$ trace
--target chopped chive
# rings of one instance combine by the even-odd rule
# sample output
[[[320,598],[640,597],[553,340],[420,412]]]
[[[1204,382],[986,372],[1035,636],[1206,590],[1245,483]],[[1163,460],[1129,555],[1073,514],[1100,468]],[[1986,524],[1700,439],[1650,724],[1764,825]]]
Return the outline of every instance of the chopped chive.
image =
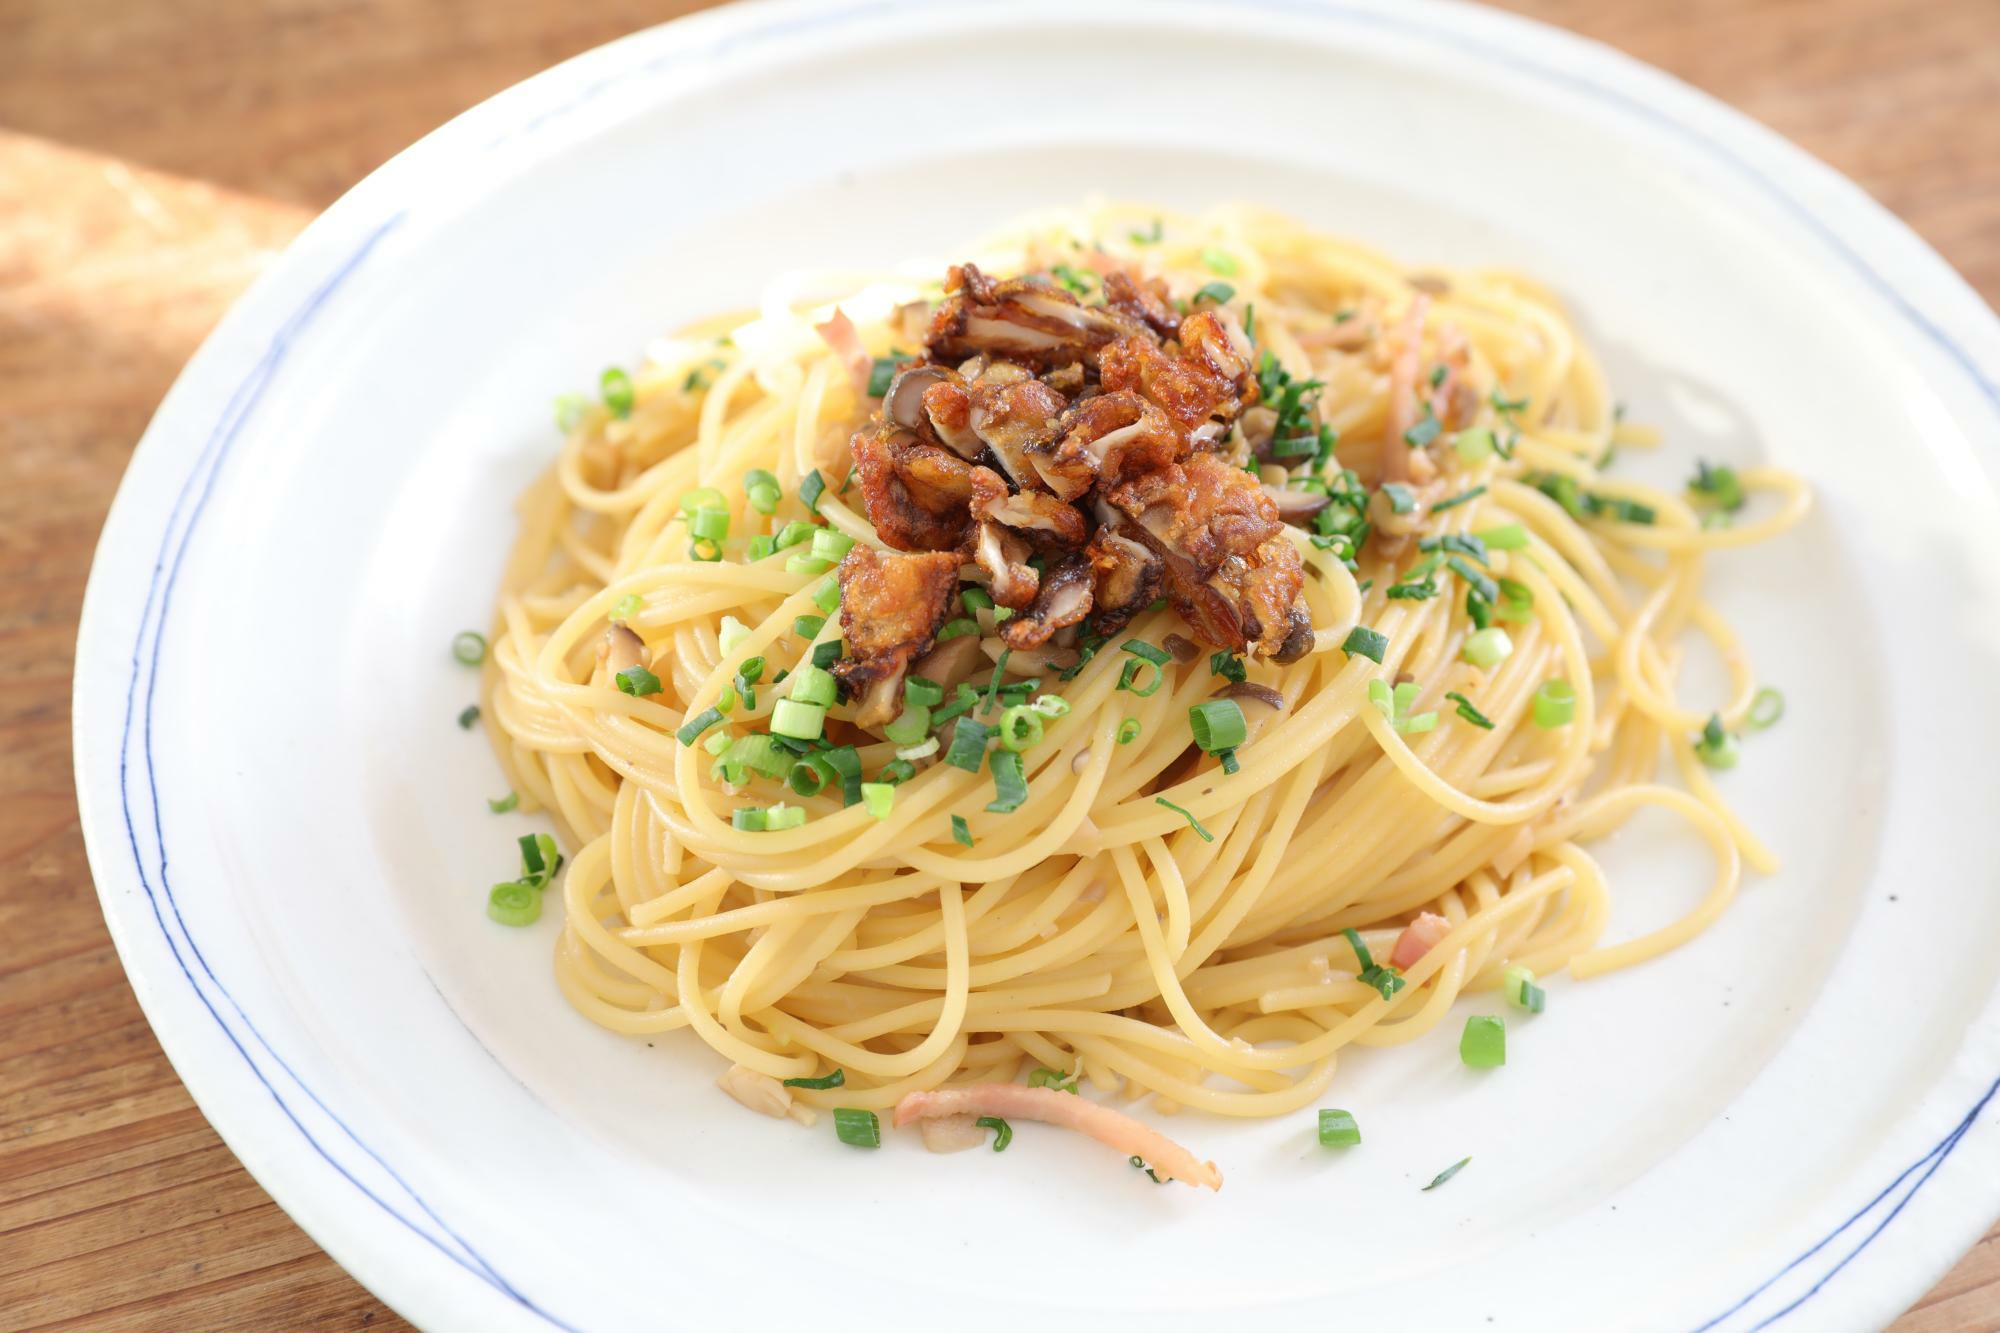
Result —
[[[1477,630],[1467,637],[1462,648],[1462,656],[1466,661],[1483,669],[1491,669],[1510,655],[1513,649],[1512,641],[1505,631],[1496,626]]]
[[[660,693],[662,688],[660,679],[644,667],[635,665],[619,672],[614,677],[614,682],[620,691],[635,697],[642,697]]]
[[[1247,678],[1246,667],[1242,657],[1223,649],[1212,654],[1209,663],[1211,672],[1235,683],[1243,683]]]
[[[825,617],[814,615],[802,615],[794,618],[793,627],[793,634],[808,640],[815,639],[825,624]]]
[[[823,709],[831,706],[837,699],[837,683],[829,671],[805,662],[790,678],[789,698],[803,704],[816,705]]]
[[[636,594],[628,594],[615,604],[609,618],[617,623],[629,620],[639,614],[643,607],[642,599]]]
[[[794,762],[787,775],[787,785],[797,796],[808,797],[816,795],[830,782],[838,777],[830,763],[819,754],[808,754]]]
[[[1128,240],[1135,245],[1158,244],[1163,238],[1163,225],[1161,219],[1156,217],[1152,220],[1148,229],[1142,231],[1136,229],[1128,231]]]
[[[772,734],[799,740],[816,740],[823,732],[826,708],[788,698],[776,701],[770,720],[770,730]]]
[[[816,468],[807,473],[800,483],[799,494],[802,502],[809,511],[817,515],[819,502],[827,483]]]
[[[1503,970],[1502,983],[1503,996],[1515,1007],[1531,1012],[1543,1012],[1546,1004],[1546,992],[1535,983],[1533,971],[1519,964],[1510,964]]]
[[[765,810],[767,831],[782,831],[802,827],[806,821],[806,811],[801,807],[776,804]]]
[[[1465,503],[1485,493],[1488,488],[1484,485],[1480,485],[1430,505],[1430,512],[1435,514]]]
[[[1758,690],[1746,715],[1745,724],[1749,730],[1762,730],[1771,726],[1781,719],[1785,710],[1784,695],[1773,687],[1765,687]]]
[[[841,592],[837,577],[828,577],[813,594],[813,601],[822,614],[830,616],[841,606]]]
[[[887,819],[893,811],[895,792],[895,784],[881,783],[863,783],[860,788],[863,802],[869,814],[877,820]]]
[[[1435,416],[1427,416],[1405,430],[1402,437],[1405,444],[1412,449],[1424,447],[1433,442],[1441,432],[1441,424]]]
[[[828,1090],[844,1086],[845,1082],[844,1069],[836,1068],[826,1075],[817,1077],[801,1077],[782,1079],[783,1086],[812,1090]]]
[[[933,708],[943,703],[943,689],[940,684],[922,677],[911,676],[906,678],[904,685],[904,693],[906,701],[911,704],[928,708]]]
[[[1157,666],[1164,666],[1171,658],[1171,654],[1161,648],[1141,640],[1132,639],[1121,645],[1122,650]]]
[[[1211,271],[1223,277],[1232,277],[1238,274],[1240,266],[1235,257],[1215,246],[1207,246],[1201,250],[1200,257],[1203,264]]]
[[[462,664],[470,666],[479,665],[485,659],[488,649],[487,642],[483,635],[472,631],[460,631],[452,640],[451,649],[453,657]]]
[[[519,802],[518,793],[511,790],[505,797],[497,799],[488,798],[487,802],[490,812],[497,814],[509,812],[517,808]]]
[[[775,538],[769,534],[756,534],[751,537],[747,551],[747,559],[752,562],[760,561],[774,554],[777,549]]]
[[[1393,514],[1406,514],[1413,511],[1416,503],[1414,491],[1406,485],[1398,483],[1386,483],[1380,488],[1383,495],[1388,498]]]
[[[1712,465],[1704,460],[1697,460],[1697,474],[1688,482],[1688,491],[1703,503],[1712,505],[1724,513],[1732,513],[1745,507],[1746,498],[1740,479],[1734,468],[1724,465]]]
[[[911,746],[919,743],[929,734],[932,724],[931,710],[923,705],[909,702],[895,719],[883,727],[883,735],[892,742],[900,746]]]
[[[775,548],[782,550],[809,541],[814,533],[819,530],[817,526],[802,520],[791,520],[774,536]]]
[[[886,396],[898,371],[908,358],[893,356],[873,358],[865,391],[870,398],[881,398]]]
[[[542,891],[525,883],[511,882],[493,885],[490,891],[487,908],[489,918],[500,924],[515,927],[523,927],[531,924],[540,917],[542,906]]]
[[[1378,964],[1356,930],[1344,927],[1342,933],[1355,955],[1357,963],[1357,979],[1377,990],[1384,1000],[1390,999],[1407,984],[1396,969]]]
[[[1447,1182],[1468,1164],[1473,1158],[1467,1156],[1443,1170],[1428,1184],[1421,1189],[1424,1193],[1436,1188]]]
[[[995,784],[995,799],[985,807],[989,813],[1013,813],[1027,800],[1029,792],[1020,754],[1005,748],[994,750],[989,757],[988,766]]]
[[[716,708],[710,707],[688,720],[676,733],[677,738],[682,745],[692,745],[703,733],[723,720],[723,714]]]
[[[1532,713],[1535,726],[1544,729],[1553,729],[1568,725],[1574,718],[1577,697],[1574,688],[1565,680],[1554,679],[1544,682],[1533,697]]]
[[[767,831],[767,814],[764,809],[752,807],[739,807],[732,812],[731,819],[732,828],[739,831],[762,832]]]
[[[1461,460],[1469,464],[1477,464],[1495,453],[1495,438],[1490,428],[1479,427],[1459,431],[1453,436],[1452,445]]]
[[[1456,702],[1458,716],[1475,726],[1490,730],[1494,727],[1493,722],[1477,709],[1465,695],[1456,691],[1446,692],[1445,698]]]
[[[1070,703],[1060,696],[1043,694],[1036,697],[1029,706],[1045,717],[1053,719],[1068,715],[1072,710]]]
[[[983,692],[984,702],[980,710],[982,715],[992,709],[1001,689],[1001,681],[1007,662],[1011,655],[1011,649],[1003,649],[997,658],[987,686]]]
[[[969,684],[961,682],[957,686],[952,702],[934,707],[932,713],[933,727],[940,727],[945,723],[970,711],[980,700],[980,693]]]
[[[1318,1138],[1321,1145],[1327,1147],[1341,1147],[1358,1145],[1362,1140],[1355,1118],[1348,1111],[1335,1109],[1321,1109],[1318,1113]]]
[[[823,670],[830,669],[832,665],[844,656],[845,645],[843,640],[836,639],[819,642],[813,646],[809,664]]]
[[[1235,297],[1235,289],[1232,285],[1218,281],[1211,281],[1196,290],[1192,301],[1197,304],[1205,300],[1218,304],[1226,303]]]
[[[1138,738],[1142,730],[1140,722],[1136,718],[1128,717],[1121,721],[1116,734],[1116,740],[1119,745],[1126,745]]]
[[[981,632],[978,623],[971,619],[960,618],[948,621],[941,627],[936,636],[936,642],[940,643],[966,635],[977,635]]]
[[[587,400],[583,395],[571,392],[558,395],[554,401],[554,417],[559,430],[566,435],[574,431],[582,421],[589,405]]]
[[[1078,1094],[1079,1072],[1065,1074],[1042,1065],[1029,1073],[1026,1085],[1032,1088],[1048,1088],[1056,1091]]]
[[[913,764],[901,757],[883,766],[878,775],[878,784],[893,787],[914,778],[916,772]],[[934,738],[931,744],[935,745]]]
[[[1189,810],[1170,801],[1163,797],[1155,797],[1156,803],[1181,815],[1186,821],[1189,827],[1205,842],[1212,842],[1214,837]]]
[[[629,374],[620,367],[606,368],[600,377],[601,396],[606,406],[620,419],[629,418],[635,404],[635,393]]]
[[[1504,1019],[1491,1015],[1472,1015],[1467,1018],[1461,1039],[1460,1050],[1462,1062],[1471,1068],[1496,1068],[1504,1065],[1506,1058],[1506,1036]]]
[[[1032,705],[1016,705],[1006,709],[1001,715],[997,729],[999,743],[1009,751],[1018,752],[1026,750],[1040,743],[1044,737],[1044,724],[1041,712]]]
[[[1515,550],[1524,549],[1528,543],[1528,535],[1526,529],[1518,522],[1480,532],[1476,535],[1489,550]]]
[[[719,542],[727,538],[730,528],[730,515],[726,510],[715,508],[697,509],[688,519],[690,533],[699,541]]]
[[[1156,1184],[1166,1184],[1165,1180],[1156,1173],[1141,1156],[1136,1154],[1129,1157],[1128,1162],[1134,1169],[1142,1171]]]
[[[1739,758],[1739,745],[1736,737],[1725,730],[1718,715],[1712,714],[1694,745],[1694,753],[1707,767],[1723,770],[1735,767]]]
[[[1477,535],[1448,533],[1433,537],[1426,537],[1419,540],[1418,549],[1423,552],[1455,553],[1466,556],[1485,564],[1489,558],[1486,544]]]
[[[814,557],[837,563],[851,550],[855,543],[853,538],[832,528],[818,528],[813,533],[810,544],[810,551]]]
[[[1357,625],[1348,635],[1342,645],[1343,651],[1350,656],[1360,655],[1381,664],[1389,641],[1387,636],[1369,628]]]
[[[995,1136],[992,1146],[994,1152],[1004,1151],[1011,1141],[1013,1132],[1009,1123],[999,1117],[983,1116],[976,1119],[975,1124],[980,1127],[995,1130]]]
[[[833,562],[805,553],[799,553],[788,557],[784,565],[785,572],[809,575],[823,574],[833,567]]]
[[[986,725],[969,716],[964,716],[958,720],[950,746],[942,762],[975,774],[980,770],[991,731]]]
[[[1203,751],[1211,754],[1239,746],[1247,740],[1247,721],[1239,704],[1233,699],[1212,699],[1189,708],[1189,725],[1196,745]]]
[[[851,1108],[836,1108],[833,1113],[836,1133],[840,1141],[851,1146],[874,1149],[880,1147],[881,1135],[879,1119],[873,1111]]]
[[[1489,602],[1496,600],[1499,594],[1498,586],[1491,577],[1474,569],[1464,558],[1455,555],[1447,558],[1446,567],[1466,582],[1468,586]]]
[[[543,888],[560,869],[563,861],[552,836],[544,833],[522,835],[517,841],[523,867],[522,882],[533,888]]]
[[[975,844],[966,820],[961,816],[954,814],[950,818],[953,839],[970,850]]]
[[[457,720],[458,726],[464,730],[470,730],[480,717],[480,708],[477,704],[468,706],[459,713]]]
[[[1116,689],[1131,692],[1141,697],[1148,697],[1157,691],[1165,680],[1162,668],[1148,660],[1134,658],[1123,663]],[[1139,673],[1149,667],[1153,671],[1146,686],[1142,688],[1136,683]]]

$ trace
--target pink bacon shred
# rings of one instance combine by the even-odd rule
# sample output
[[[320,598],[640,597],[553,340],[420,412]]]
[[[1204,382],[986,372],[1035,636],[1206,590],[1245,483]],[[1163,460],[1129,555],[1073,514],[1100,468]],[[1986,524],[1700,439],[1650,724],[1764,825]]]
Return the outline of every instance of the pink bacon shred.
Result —
[[[1449,933],[1451,925],[1447,918],[1434,913],[1424,912],[1402,930],[1393,947],[1390,960],[1393,966],[1405,971],[1419,961]]]
[[[913,1121],[951,1115],[992,1116],[1007,1119],[1033,1120],[1079,1131],[1125,1155],[1140,1157],[1159,1177],[1220,1190],[1223,1176],[1213,1162],[1199,1162],[1189,1150],[1132,1117],[1073,1093],[1017,1084],[991,1083],[908,1093],[896,1105],[894,1123],[898,1129]]]
[[[1392,365],[1389,385],[1388,426],[1383,445],[1382,474],[1384,482],[1404,482],[1410,478],[1410,451],[1403,437],[1416,421],[1417,385],[1421,355],[1421,337],[1431,297],[1421,293],[1412,300],[1400,331],[1397,350]]]
[[[833,316],[813,327],[843,364],[859,396],[866,397],[872,369],[872,362],[854,324],[844,312],[836,306]]]

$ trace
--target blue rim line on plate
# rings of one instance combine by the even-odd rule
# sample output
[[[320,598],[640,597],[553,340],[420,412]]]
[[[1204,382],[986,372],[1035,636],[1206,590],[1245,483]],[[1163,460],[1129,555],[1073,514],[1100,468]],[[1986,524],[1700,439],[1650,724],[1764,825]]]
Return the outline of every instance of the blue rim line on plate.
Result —
[[[156,922],[182,974],[224,1036],[314,1152],[369,1200],[444,1256],[524,1309],[557,1327],[572,1327],[516,1289],[414,1191],[397,1171],[344,1122],[271,1046],[206,961],[187,926],[172,888],[152,752],[152,708],[162,641],[181,564],[222,468],[240,433],[292,347],[377,246],[407,216],[399,211],[368,234],[280,327],[230,398],[177,494],[158,550],[133,647],[119,757],[119,783],[127,841]],[[1633,114],[1703,150],[1781,205],[1958,366],[1996,410],[2000,410],[2000,386],[1987,378],[1974,358],[1805,205],[1726,147],[1638,99],[1566,70],[1515,55],[1504,64]],[[1694,1333],[1705,1333],[1728,1320],[1885,1203],[1914,1174],[1914,1180],[1869,1232],[1798,1296],[1749,1327],[1762,1330],[1804,1305],[1878,1237],[1950,1156],[2000,1089],[1997,1077],[1948,1134],[1844,1222]],[[253,1040],[328,1120],[369,1157],[444,1235],[434,1233],[399,1208],[337,1158],[266,1073],[197,979],[189,955]],[[703,48],[676,51],[600,81],[482,146],[484,153],[562,118],[618,85],[757,45],[773,32],[768,27],[723,35]],[[1252,0],[1254,7],[1276,13],[1378,27],[1494,59],[1494,50],[1467,38],[1392,14],[1302,0]],[[146,680],[141,728],[147,798],[159,856],[152,875],[140,845],[131,792],[130,753],[143,664]],[[783,36],[913,7],[898,0],[878,0],[791,24]],[[167,925],[162,896],[187,943],[186,954]],[[158,608],[150,655],[146,651],[147,628]],[[176,543],[174,529],[185,511],[187,523]]]

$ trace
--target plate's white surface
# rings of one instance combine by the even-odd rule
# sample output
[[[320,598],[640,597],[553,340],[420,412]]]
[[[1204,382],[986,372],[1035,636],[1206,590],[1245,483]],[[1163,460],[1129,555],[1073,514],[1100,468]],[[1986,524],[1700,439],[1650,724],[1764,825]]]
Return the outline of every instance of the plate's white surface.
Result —
[[[275,1197],[360,1279],[425,1326],[711,1327],[1008,1325],[1023,1317],[1123,1328],[1366,1325],[1548,1329],[1870,1327],[1914,1299],[2000,1209],[2000,1135],[1984,1105],[2000,1072],[1999,581],[1991,555],[2000,431],[2000,327],[1945,266],[1850,186],[1733,114],[1607,51],[1483,10],[1259,1],[1253,4],[737,7],[614,43],[481,106],[389,164],[314,225],[191,362],[134,457],[95,566],[78,654],[77,773],[105,913],[149,1017],[206,1113]],[[526,933],[490,926],[481,905],[528,820],[485,813],[500,784],[482,741],[453,725],[475,684],[444,652],[454,629],[484,623],[517,491],[556,447],[547,402],[691,315],[748,302],[777,268],[930,258],[1016,212],[1094,192],[1188,207],[1250,199],[1421,260],[1523,266],[1571,300],[1635,415],[1669,428],[1667,456],[1630,466],[1676,480],[1694,456],[1773,460],[1812,475],[1821,506],[1790,540],[1713,561],[1714,594],[1791,704],[1783,726],[1750,742],[1726,792],[1787,859],[1698,944],[1642,970],[1551,990],[1550,1012],[1517,1028],[1507,1069],[1479,1076],[1458,1065],[1453,1022],[1412,1048],[1351,1053],[1327,1102],[1356,1111],[1367,1143],[1341,1155],[1314,1147],[1308,1115],[1254,1126],[1184,1117],[1175,1130],[1228,1171],[1222,1195],[1149,1188],[1101,1150],[1029,1127],[1008,1153],[932,1158],[901,1136],[873,1155],[739,1112],[713,1088],[714,1060],[690,1038],[629,1044],[572,1014],[548,974],[553,915]],[[1706,882],[1699,851],[1668,824],[1639,823],[1608,847],[1622,934],[1665,920]],[[1475,1162],[1439,1192],[1417,1187],[1468,1152]]]

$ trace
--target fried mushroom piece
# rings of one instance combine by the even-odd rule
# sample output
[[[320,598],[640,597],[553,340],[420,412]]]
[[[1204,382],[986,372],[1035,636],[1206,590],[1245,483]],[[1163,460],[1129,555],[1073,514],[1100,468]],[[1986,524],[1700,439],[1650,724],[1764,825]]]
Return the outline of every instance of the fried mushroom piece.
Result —
[[[1026,536],[1008,524],[996,520],[992,515],[1015,498],[1002,478],[990,469],[983,467],[972,469],[973,494],[970,508],[976,524],[973,542],[973,559],[988,576],[987,588],[996,603],[1018,611],[1032,605],[1039,587],[1039,574],[1027,562],[1032,550]]]
[[[1093,604],[1093,581],[1091,563],[1080,554],[1064,558],[1041,582],[1038,593],[1031,607],[1000,626],[1000,636],[1011,649],[1022,650],[1036,648],[1046,643],[1056,631],[1081,622],[1090,614]]]
[[[1128,316],[1111,309],[1081,306],[1071,294],[1037,275],[997,282],[969,263],[948,270],[945,299],[933,314],[927,345],[932,358],[949,362],[981,354],[996,354],[1043,369],[1075,361],[1094,366],[1097,348],[1145,327]]]
[[[852,450],[868,517],[885,543],[902,551],[947,550],[959,546],[972,522],[967,506],[972,496],[972,465],[943,447],[924,442],[914,433],[890,422],[863,428],[853,437]]]
[[[1105,527],[1099,529],[1084,552],[1090,567],[1093,584],[1092,632],[1108,635],[1116,633],[1158,597],[1165,563],[1145,542]]]
[[[1273,657],[1290,646],[1296,648],[1294,610],[1303,589],[1303,567],[1296,549],[1284,534],[1277,508],[1252,477],[1211,454],[1197,453],[1181,465],[1150,472],[1114,489],[1107,498],[1112,506],[1136,520],[1134,534],[1151,546],[1164,562],[1166,595],[1205,643]]]
[[[1158,277],[1139,283],[1123,270],[1112,270],[1103,276],[1103,292],[1106,306],[1145,326],[1162,339],[1175,336],[1182,318],[1172,307],[1164,281]]]
[[[1164,413],[1136,392],[1103,393],[1074,402],[1061,417],[1061,437],[1032,451],[1029,458],[1042,481],[1061,500],[1078,500],[1094,487],[1112,488],[1128,477],[1169,466],[1190,452],[1187,438]]]
[[[929,652],[947,615],[958,583],[961,558],[953,552],[892,555],[866,545],[855,545],[842,560],[836,573],[841,591],[841,621],[848,654],[830,668],[850,694],[861,701],[854,720],[861,726],[877,726],[894,718],[900,709],[902,680],[911,662]]]

